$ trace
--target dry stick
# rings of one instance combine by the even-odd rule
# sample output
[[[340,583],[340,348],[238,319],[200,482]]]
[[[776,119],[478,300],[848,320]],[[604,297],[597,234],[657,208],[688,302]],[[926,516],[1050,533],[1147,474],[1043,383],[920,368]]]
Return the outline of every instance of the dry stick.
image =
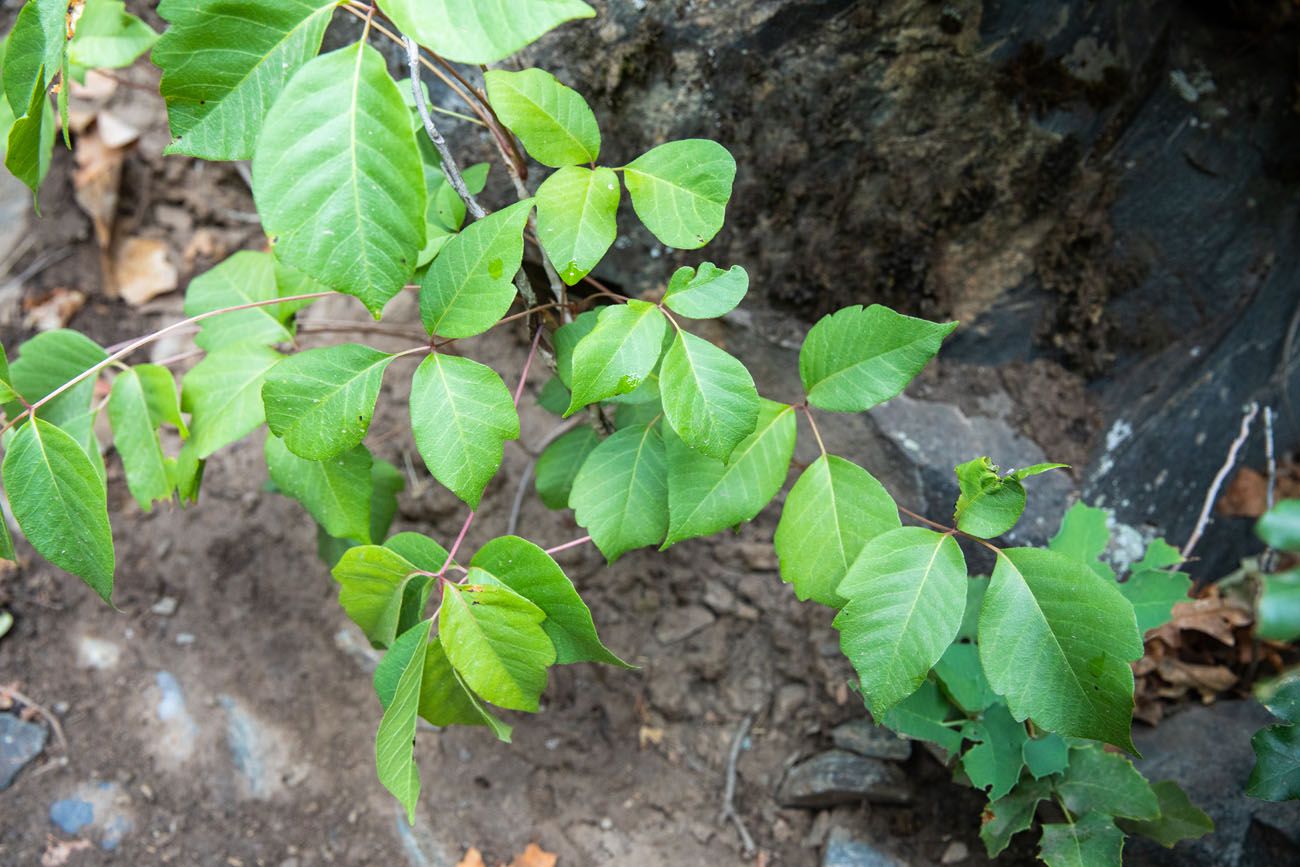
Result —
[[[1265,406],[1264,411],[1265,445],[1267,469],[1266,509],[1271,511],[1274,505],[1277,476],[1277,468],[1273,424],[1274,413],[1271,406]],[[1274,571],[1277,564],[1277,552],[1270,546],[1265,549],[1260,559],[1260,569],[1266,573]]]
[[[1191,535],[1181,551],[1181,557],[1185,562],[1189,559],[1209,520],[1211,511],[1217,499],[1219,490],[1234,466],[1239,452],[1249,436],[1251,428],[1260,408],[1258,402],[1252,401],[1243,417],[1238,435],[1231,444],[1224,462],[1216,474],[1206,495],[1199,517]]]
[[[746,856],[752,856],[756,850],[755,842],[735,808],[734,800],[737,777],[736,765],[744,740],[748,733],[753,721],[752,715],[746,715],[741,721],[733,735],[727,761],[721,811],[719,817],[719,823],[730,819],[737,829]]]
[[[16,700],[38,712],[49,724],[64,754],[68,751],[68,744],[64,735],[61,725],[56,716],[44,707],[22,693],[12,686],[0,686],[0,692],[12,699]]]
[[[420,62],[419,47],[410,37],[403,35],[401,39],[406,51],[413,97],[427,135],[440,155],[443,173],[457,194],[465,204],[471,215],[476,219],[481,219],[487,214],[469,191],[453,154],[433,121],[421,88]]]

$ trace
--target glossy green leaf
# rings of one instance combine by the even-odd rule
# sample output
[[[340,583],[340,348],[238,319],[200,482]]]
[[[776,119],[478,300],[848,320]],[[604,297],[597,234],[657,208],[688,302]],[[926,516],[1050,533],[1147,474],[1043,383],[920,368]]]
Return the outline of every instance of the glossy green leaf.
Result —
[[[738,444],[753,433],[757,424],[759,397],[751,375],[741,362],[713,344],[685,331],[678,331],[676,338],[663,357],[660,370],[660,385],[665,418],[686,445],[718,460],[726,460]]]
[[[595,544],[611,564],[630,549],[662,543],[668,527],[668,499],[666,462],[664,441],[655,426],[637,425],[619,430],[598,445],[585,461],[573,482],[570,503],[576,522],[590,533]]]
[[[934,675],[948,697],[957,707],[969,714],[978,714],[1000,699],[992,690],[983,672],[977,645],[965,642],[957,642],[948,646],[933,669]],[[975,584],[967,578],[965,582],[967,590]]]
[[[988,792],[990,800],[996,801],[1010,792],[1019,780],[1024,763],[1023,748],[1028,738],[1024,724],[1015,720],[1003,704],[997,703],[988,708],[979,720],[969,721],[962,729],[963,737],[976,743],[962,756],[962,766],[973,786]]]
[[[379,0],[379,6],[401,30],[446,59],[469,64],[486,64],[502,60],[564,22],[595,16],[595,11],[582,0]]]
[[[38,75],[37,86],[32,89],[27,99],[17,104],[23,107],[23,114],[13,111],[17,117],[9,128],[5,153],[5,167],[36,194],[48,173],[52,156],[56,125],[55,114],[49,103],[43,84],[43,75]],[[36,210],[39,217],[39,205]]]
[[[635,211],[642,222],[663,244],[680,249],[696,249],[708,243],[722,227],[736,171],[735,161],[725,147],[708,139],[688,139],[659,145],[631,162],[624,168],[624,177]]]
[[[114,444],[122,459],[128,487],[136,501],[145,512],[150,512],[154,501],[170,499],[173,488],[167,472],[158,433],[158,426],[153,420],[140,376],[133,367],[120,373],[114,381],[107,408],[113,431]]]
[[[796,422],[793,407],[772,401],[761,400],[756,429],[736,447],[725,463],[686,446],[674,433],[665,437],[668,472],[669,527],[664,547],[689,538],[709,535],[751,520],[778,494],[787,477],[796,439]]]
[[[614,242],[617,235],[616,216],[620,197],[617,177],[612,170],[605,168],[589,169],[570,165],[554,173],[541,184],[536,193],[538,237],[546,254],[554,264],[562,280],[569,285],[574,285],[594,269]]]
[[[501,464],[504,442],[520,436],[518,415],[506,385],[492,369],[466,358],[437,353],[425,358],[414,374],[410,399],[410,418],[416,445],[426,465],[435,478],[473,509],[477,508],[483,492]]]
[[[787,496],[774,539],[782,580],[792,584],[799,600],[809,599],[834,607],[840,607],[846,600],[836,591],[866,543],[880,534],[902,526],[896,505],[880,483],[864,469],[840,457],[824,454],[805,470]]]
[[[415,808],[420,794],[420,774],[413,755],[413,742],[415,737],[425,663],[425,649],[433,621],[429,619],[410,629],[394,647],[385,659],[383,671],[376,669],[376,687],[378,692],[381,677],[389,677],[391,672],[400,672],[392,689],[376,737],[376,766],[380,782],[405,806],[409,823],[415,822]]]
[[[509,709],[537,712],[540,695],[545,686],[547,669],[556,659],[555,646],[540,625],[547,617],[539,607],[506,587],[485,584],[476,580],[480,571],[471,567],[466,585],[444,585],[439,624],[439,639],[452,665],[474,692],[493,704]]]
[[[556,361],[556,376],[567,389],[572,386],[573,363],[574,351],[578,343],[595,329],[602,310],[612,308],[602,308],[595,310],[588,310],[578,315],[571,321],[556,329],[552,337]],[[666,328],[665,322],[662,328]]]
[[[1300,725],[1272,725],[1256,732],[1251,741],[1256,757],[1256,762],[1246,786],[1246,795],[1265,800],[1276,801],[1300,799]]]
[[[866,542],[835,591],[846,603],[833,622],[840,635],[840,648],[858,673],[866,702],[873,716],[879,719],[891,708],[918,689],[954,639],[961,622],[965,600],[966,564],[954,537],[918,527],[901,527],[883,532]]]
[[[595,327],[575,344],[571,356],[571,401],[566,416],[586,405],[635,390],[648,376],[658,361],[662,351],[667,322],[661,311],[654,304],[633,300],[625,304],[611,305],[601,310]]]
[[[294,75],[276,101],[258,140],[252,163],[253,194],[267,234],[273,238],[276,258],[328,287],[358,297],[375,317],[411,278],[424,243],[425,190],[421,158],[402,98],[378,50],[359,43],[312,59]]]
[[[1025,765],[1035,778],[1042,779],[1065,771],[1070,761],[1070,751],[1067,742],[1056,733],[1045,733],[1025,742],[1023,749]]]
[[[170,125],[174,138],[167,152],[214,160],[251,159],[265,120],[274,117],[270,111],[291,78],[318,52],[337,0],[277,0],[274,4],[255,0],[166,0],[158,5],[158,14],[170,23],[151,54],[154,64],[162,69],[161,93],[167,104]]]
[[[30,403],[35,403],[106,359],[108,354],[97,344],[80,333],[65,328],[40,333],[19,346],[19,355],[10,369],[12,387]],[[94,462],[98,456],[98,445],[94,436],[91,406],[94,395],[96,377],[89,376],[44,405],[39,411],[40,417],[66,431],[77,440]],[[7,411],[10,417],[21,411],[21,406],[11,404]]]
[[[172,486],[176,489],[181,505],[197,503],[206,462],[198,457],[192,440],[185,443],[176,457],[165,458],[169,481]]]
[[[676,313],[690,318],[703,319],[720,317],[734,309],[744,297],[749,287],[749,278],[745,269],[738,265],[725,270],[718,268],[709,262],[704,262],[697,269],[687,266],[680,268],[672,275],[664,296],[664,304]]]
[[[489,102],[503,124],[518,136],[528,154],[540,163],[554,168],[569,167],[597,161],[600,148],[600,132],[594,115],[582,96],[542,69],[531,68],[516,72],[489,70],[484,77]],[[610,189],[616,189],[617,181],[612,172],[604,169],[613,185]],[[556,261],[563,274],[563,258]]]
[[[139,364],[132,368],[138,377],[152,425],[157,428],[167,423],[177,428],[183,439],[188,437],[188,428],[181,414],[178,388],[171,370],[164,366],[153,364]]]
[[[1256,533],[1266,544],[1273,548],[1284,551],[1300,551],[1300,499],[1281,500],[1270,510],[1260,518],[1255,527]]]
[[[373,489],[371,473],[372,457],[362,445],[324,461],[313,461],[296,456],[277,436],[267,436],[265,454],[271,481],[286,495],[298,501],[332,537],[370,543],[370,506]]]
[[[557,375],[552,377],[545,383],[538,396],[538,404],[547,411],[561,417],[571,401],[569,391]]]
[[[66,47],[66,0],[27,0],[19,10],[6,41],[1,79],[6,100],[20,118],[19,109],[33,104],[33,91],[39,91],[42,101],[49,86],[62,66]]]
[[[1065,804],[1077,816],[1094,810],[1108,815],[1141,820],[1155,820],[1160,814],[1158,800],[1149,783],[1127,758],[1093,746],[1072,751],[1068,769],[1055,788]]]
[[[1043,825],[1038,857],[1050,867],[1121,867],[1124,835],[1115,825],[1111,818],[1101,813],[1089,813],[1072,823]]]
[[[1172,781],[1161,781],[1152,786],[1159,803],[1160,814],[1157,819],[1145,821],[1119,819],[1116,823],[1127,834],[1141,834],[1168,848],[1186,840],[1195,840],[1214,831],[1214,823],[1207,814],[1194,805],[1179,785]]]
[[[436,572],[442,564],[432,567],[418,566],[388,546],[364,545],[346,550],[332,570],[332,574],[339,585],[339,604],[376,647],[389,647],[402,634],[422,618],[425,605],[434,583],[433,578],[422,572]],[[445,561],[445,550],[441,559]]]
[[[1134,683],[1129,663],[1143,655],[1143,645],[1132,608],[1113,582],[1102,579],[1080,562],[1055,552],[1026,548],[1005,550],[999,555],[981,611],[979,629],[981,659],[992,688],[1005,697],[1016,719],[1031,717],[1038,726],[1062,735],[1097,739],[1134,752],[1130,734]]]
[[[452,667],[440,642],[434,641],[427,644],[419,705],[419,715],[435,726],[466,725],[491,726],[502,741],[510,742],[510,727],[494,717],[468,689]]]
[[[104,600],[111,603],[114,567],[114,549],[107,511],[107,496],[105,482],[79,443],[62,430],[39,417],[19,428],[6,450],[2,470],[4,486],[16,521],[36,551],[55,565],[83,579]]]
[[[87,69],[102,68],[119,68],[131,65],[138,57],[151,48],[160,35],[140,19],[126,12],[123,0],[88,0],[77,23],[74,36],[67,46],[68,62],[81,74]]]
[[[363,441],[373,415],[384,372],[393,359],[393,355],[358,344],[341,344],[298,353],[286,359],[268,374],[262,387],[267,424],[274,435],[283,439],[285,446],[297,455],[310,460],[323,461],[349,450]]]
[[[1125,582],[1118,585],[1120,591],[1131,603],[1135,612],[1139,631],[1144,634],[1168,622],[1171,618],[1173,606],[1188,599],[1193,584],[1186,573],[1154,570],[1134,571]]]
[[[1029,829],[1033,822],[1038,804],[1051,797],[1050,784],[1044,781],[1025,778],[1007,795],[990,803],[985,808],[979,835],[984,843],[989,857],[994,858],[1002,852],[1017,833]]]
[[[956,328],[957,322],[936,323],[899,314],[881,305],[863,307],[854,305],[822,318],[809,332],[800,351],[799,364],[800,374],[810,405],[825,410],[843,412],[860,412],[897,396],[938,352],[944,338]]]
[[[555,647],[557,663],[597,662],[628,668],[632,667],[608,650],[599,638],[589,609],[559,565],[538,545],[516,536],[503,536],[488,542],[474,556],[470,565],[488,573],[502,584],[539,607],[547,615],[542,625]]]
[[[881,723],[899,733],[915,739],[930,741],[947,753],[955,753],[960,749],[962,738],[958,730],[946,724],[954,714],[954,707],[944,698],[935,682],[927,680],[918,690],[898,704],[883,716]]]
[[[432,165],[426,158],[424,166],[426,185],[426,244],[417,258],[417,266],[422,267],[433,261],[445,245],[463,226],[466,215],[466,205],[447,180],[435,155]],[[490,167],[486,162],[465,167],[462,171],[462,176],[469,194],[474,195],[481,193],[486,185]],[[416,135],[422,149],[427,141],[423,127],[417,118]],[[400,88],[405,96],[408,92],[408,85],[402,84]]]
[[[1064,513],[1058,533],[1048,542],[1050,549],[1083,563],[1103,578],[1111,579],[1115,577],[1113,569],[1100,559],[1110,542],[1110,533],[1107,523],[1107,513],[1102,509],[1088,506],[1077,501]]]
[[[269,253],[240,250],[208,271],[193,279],[186,290],[184,312],[189,317],[244,304],[268,301],[289,294],[281,290],[274,258]],[[200,333],[195,338],[196,344],[209,351],[243,343],[275,344],[290,341],[294,335],[289,323],[294,309],[292,304],[277,304],[225,313],[202,320]]]
[[[966,607],[961,628],[958,635],[961,640],[973,642],[978,639],[978,622],[983,603],[990,581],[987,576],[971,576],[968,581]]]
[[[1300,672],[1293,671],[1278,680],[1263,684],[1258,684],[1255,688],[1256,698],[1277,718],[1287,722],[1300,724]]]
[[[548,509],[566,509],[568,505],[573,482],[586,459],[598,445],[599,437],[590,426],[582,426],[563,435],[546,447],[537,459],[535,467],[535,486],[539,497]]]
[[[269,347],[253,344],[242,344],[228,347],[209,354],[182,378],[182,409],[191,414],[192,442],[197,458],[204,459],[221,448],[240,439],[261,425],[265,419],[261,388],[266,375],[281,360],[281,356]]]
[[[487,331],[504,315],[515,298],[516,290],[512,281],[522,262],[524,229],[533,203],[531,199],[507,207],[473,223],[446,243],[430,266],[421,283],[420,300],[421,316],[426,329],[431,334],[449,338],[469,337]]]
[[[982,538],[995,538],[1014,528],[1024,510],[1026,503],[1026,491],[1018,479],[999,476],[999,469],[986,456],[958,465],[955,469],[961,492],[954,513],[954,521],[961,531]]]

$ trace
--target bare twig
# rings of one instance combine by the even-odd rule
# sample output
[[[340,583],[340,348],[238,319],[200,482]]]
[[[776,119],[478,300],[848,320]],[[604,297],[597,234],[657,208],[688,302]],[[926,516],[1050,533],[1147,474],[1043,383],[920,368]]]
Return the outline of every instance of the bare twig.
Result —
[[[55,715],[44,707],[22,693],[13,684],[0,685],[0,694],[17,701],[39,713],[47,722],[53,732],[62,752],[66,753],[69,748],[60,723]]]
[[[741,839],[745,855],[751,856],[757,851],[753,838],[736,810],[734,801],[737,777],[737,762],[745,739],[753,722],[752,716],[746,715],[741,721],[733,735],[727,761],[721,811],[718,819],[720,823],[729,820],[734,824]]]
[[[1277,476],[1277,466],[1273,425],[1274,412],[1271,407],[1265,406],[1264,411],[1265,445],[1266,449],[1267,473],[1266,506],[1270,511],[1274,507]]]
[[[469,191],[453,154],[431,117],[421,86],[419,46],[410,37],[403,35],[402,41],[406,51],[413,97],[427,135],[437,150],[441,160],[443,173],[474,219],[480,219],[486,216],[486,212]]]
[[[1194,528],[1181,553],[1182,560],[1187,561],[1199,541],[1210,518],[1210,514],[1217,499],[1219,491],[1235,464],[1240,450],[1248,438],[1254,421],[1260,409],[1258,402],[1252,402],[1243,417],[1238,435],[1231,444],[1225,460],[1213,479],[1204,501],[1202,508]]]

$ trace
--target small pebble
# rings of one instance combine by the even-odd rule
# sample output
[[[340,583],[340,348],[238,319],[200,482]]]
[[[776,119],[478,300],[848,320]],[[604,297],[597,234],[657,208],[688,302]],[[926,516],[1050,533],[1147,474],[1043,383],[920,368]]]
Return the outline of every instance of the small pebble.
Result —
[[[959,841],[952,841],[945,850],[941,857],[941,864],[954,864],[959,863],[965,860],[969,857],[969,849],[965,844]]]
[[[604,817],[599,820],[599,825],[602,830],[608,831],[613,828],[613,823],[611,819],[607,817]]]
[[[196,639],[193,634],[186,632],[177,634],[175,640],[177,645],[184,646],[188,646],[194,644]]]
[[[166,617],[170,617],[176,612],[178,605],[178,601],[174,597],[164,596],[151,606],[150,611],[159,616]]]

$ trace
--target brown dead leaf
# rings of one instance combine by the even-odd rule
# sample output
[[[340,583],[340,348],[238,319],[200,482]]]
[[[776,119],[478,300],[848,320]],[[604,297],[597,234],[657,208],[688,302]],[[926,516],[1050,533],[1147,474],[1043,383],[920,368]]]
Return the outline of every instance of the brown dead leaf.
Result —
[[[106,110],[98,113],[96,117],[96,128],[100,137],[109,147],[122,148],[136,141],[140,135],[140,130],[112,112]]]
[[[458,862],[457,867],[486,867],[481,853],[476,847],[472,847],[466,851],[463,858]]]
[[[1183,631],[1195,631],[1209,636],[1228,646],[1234,646],[1236,642],[1235,629],[1251,625],[1254,616],[1243,602],[1214,595],[1176,604],[1173,608],[1171,621],[1151,634],[1160,638],[1171,647],[1177,647],[1180,643],[1176,633]]]
[[[1225,488],[1216,505],[1216,510],[1223,515],[1236,517],[1259,518],[1267,509],[1267,494],[1268,482],[1266,476],[1249,467],[1242,467],[1234,476]]]
[[[1175,658],[1166,658],[1159,663],[1158,670],[1161,677],[1173,686],[1197,689],[1206,701],[1213,700],[1217,695],[1230,689],[1238,683],[1238,676],[1224,665],[1202,665],[1189,663]]]
[[[24,311],[23,324],[25,328],[37,331],[47,331],[65,327],[69,322],[84,306],[87,299],[85,294],[79,291],[60,287],[54,289],[38,298],[24,298],[23,303]]]
[[[509,867],[556,867],[558,856],[554,853],[547,852],[534,843],[530,843],[511,863]]]
[[[178,272],[169,257],[167,244],[162,240],[150,238],[132,237],[125,240],[114,249],[112,265],[113,284],[118,294],[131,305],[140,306],[156,296],[175,290],[178,285]]]
[[[120,147],[113,147],[104,141],[95,126],[77,138],[74,151],[77,167],[73,174],[74,194],[76,202],[92,220],[96,237],[101,250],[107,250],[111,243],[113,223],[117,208],[122,166],[126,151]]]
[[[78,839],[71,841],[61,841],[56,839],[51,835],[47,835],[46,847],[41,858],[41,867],[64,867],[73,853],[89,849],[92,845],[88,840]]]
[[[662,743],[665,733],[662,728],[643,725],[639,729],[638,735],[639,747],[643,750],[650,745],[658,745]]]

